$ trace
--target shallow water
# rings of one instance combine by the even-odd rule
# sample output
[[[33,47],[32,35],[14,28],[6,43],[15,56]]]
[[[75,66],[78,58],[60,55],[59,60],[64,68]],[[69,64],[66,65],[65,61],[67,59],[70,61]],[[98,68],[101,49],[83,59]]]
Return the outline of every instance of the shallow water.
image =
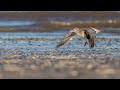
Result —
[[[22,26],[31,25],[35,23],[31,21],[20,21],[16,20],[16,21],[11,20],[7,20],[7,22],[5,19],[4,21],[0,21],[0,27],[4,27],[17,26]]]
[[[35,33],[29,32],[19,33],[13,32],[15,33],[4,32],[2,33],[1,31],[0,36],[0,48],[8,50],[8,52],[5,51],[1,52],[5,54],[10,54],[9,50],[16,51],[19,55],[30,54],[47,55],[89,55],[93,56],[97,55],[101,54],[100,55],[104,54],[105,55],[120,55],[120,36],[118,35],[114,35],[114,36],[110,33],[108,33],[108,35],[104,33],[99,34],[98,33],[96,42],[98,46],[92,49],[91,50],[88,46],[84,46],[84,40],[77,36],[74,36],[72,40],[70,40],[64,45],[57,49],[55,47],[60,40],[64,35],[64,34],[68,32],[53,32]],[[1,55],[3,55],[2,53]],[[19,53],[20,52],[22,53]]]
[[[31,54],[29,53],[44,55],[89,55],[87,54],[94,55],[102,54],[107,55],[120,55],[120,29],[119,20],[120,22],[119,12],[111,12],[110,16],[106,16],[105,12],[102,13],[103,15],[96,14],[92,15],[94,12],[89,13],[84,15],[84,12],[62,12],[58,14],[52,14],[45,12],[37,12],[37,14],[31,13],[33,14],[28,13],[28,16],[24,15],[23,12],[9,12],[5,13],[1,12],[0,15],[4,14],[5,14],[9,15],[6,17],[5,16],[0,17],[0,24],[1,30],[7,27],[7,30],[15,28],[14,32],[0,32],[0,47],[1,49],[12,50],[19,50],[24,52],[20,54]],[[97,39],[96,41],[97,47],[91,49],[87,46],[84,46],[84,40],[77,36],[74,36],[72,40],[70,40],[64,45],[57,49],[55,49],[55,47],[60,40],[68,31],[69,30],[74,27],[74,24],[73,26],[71,25],[75,23],[75,27],[79,27],[81,25],[86,25],[87,27],[87,23],[94,26],[95,25],[98,29],[106,31],[99,34],[97,34]],[[15,13],[16,15],[15,17],[12,16],[11,13]],[[4,53],[0,55],[7,54],[10,52],[2,52]],[[34,16],[38,14],[43,16]],[[38,30],[37,34],[34,30]],[[20,32],[17,32],[18,28]],[[18,16],[21,14],[22,14],[22,16]],[[65,14],[69,13],[68,14],[68,15]],[[106,24],[106,26],[103,25]],[[25,31],[29,30],[28,31],[28,32]],[[46,15],[41,15],[44,14]]]

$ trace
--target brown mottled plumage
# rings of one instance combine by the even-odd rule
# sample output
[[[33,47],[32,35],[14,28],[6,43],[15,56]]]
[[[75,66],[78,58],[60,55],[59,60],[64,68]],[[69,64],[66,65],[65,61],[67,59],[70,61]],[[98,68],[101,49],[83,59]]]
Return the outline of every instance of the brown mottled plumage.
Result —
[[[61,40],[56,47],[57,48],[65,44],[72,36],[77,35],[81,37],[83,37],[87,38],[87,42],[86,40],[85,45],[88,44],[90,48],[93,48],[96,44],[95,45],[96,33],[98,33],[102,31],[91,27],[89,28],[84,28],[78,29],[80,28],[75,28],[71,30],[66,34],[65,35]]]

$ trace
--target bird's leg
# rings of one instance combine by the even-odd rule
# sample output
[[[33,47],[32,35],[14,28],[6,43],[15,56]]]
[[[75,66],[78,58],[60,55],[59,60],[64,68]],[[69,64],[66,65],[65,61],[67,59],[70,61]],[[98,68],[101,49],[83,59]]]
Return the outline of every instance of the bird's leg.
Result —
[[[96,41],[96,35],[95,38],[95,45],[97,48]]]
[[[84,46],[86,46],[88,43],[86,38],[83,38],[85,42]]]
[[[84,45],[85,47],[87,43],[88,44],[87,40]]]
[[[108,46],[112,45],[111,44],[111,39],[110,39],[107,45]]]
[[[96,42],[95,45],[97,48]]]

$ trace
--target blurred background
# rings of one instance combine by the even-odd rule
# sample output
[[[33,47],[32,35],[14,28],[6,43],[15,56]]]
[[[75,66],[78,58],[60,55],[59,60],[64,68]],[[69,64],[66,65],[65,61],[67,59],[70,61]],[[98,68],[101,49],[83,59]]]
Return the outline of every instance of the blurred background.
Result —
[[[44,32],[57,31],[68,30],[75,27],[81,28],[84,27],[93,27],[101,29],[107,30],[109,30],[105,32],[110,32],[114,33],[119,34],[118,32],[120,31],[120,12],[118,11],[57,11],[59,12],[55,11],[28,11],[1,11],[0,14],[0,31],[3,32]]]

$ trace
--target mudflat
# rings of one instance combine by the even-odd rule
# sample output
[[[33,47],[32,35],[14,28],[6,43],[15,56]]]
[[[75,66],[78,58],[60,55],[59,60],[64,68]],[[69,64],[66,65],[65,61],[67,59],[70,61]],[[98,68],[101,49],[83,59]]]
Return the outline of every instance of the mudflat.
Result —
[[[0,78],[3,79],[15,78],[16,79],[34,79],[32,78],[41,79],[58,79],[56,78],[65,79],[84,79],[109,78],[116,79],[120,78],[120,41],[120,27],[119,23],[120,21],[120,12],[1,12],[0,15]],[[89,27],[91,26],[106,31],[97,35],[96,44],[98,46],[91,49],[87,46],[84,46],[84,39],[77,36],[75,36],[69,41],[64,45],[57,49],[55,47],[59,41],[67,32],[69,30],[75,27],[81,28],[84,27]]]

